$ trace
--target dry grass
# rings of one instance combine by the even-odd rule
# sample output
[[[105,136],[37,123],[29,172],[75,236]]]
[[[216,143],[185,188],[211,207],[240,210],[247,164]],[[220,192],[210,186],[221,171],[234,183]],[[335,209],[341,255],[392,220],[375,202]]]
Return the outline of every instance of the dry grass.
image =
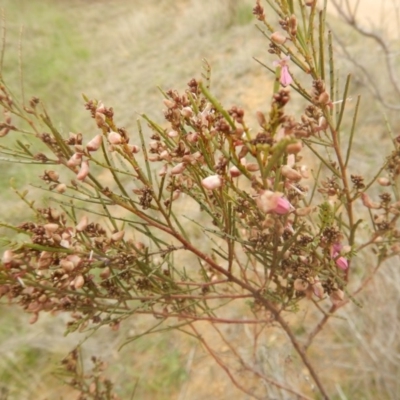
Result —
[[[156,87],[182,89],[192,77],[199,77],[204,57],[213,67],[213,91],[226,105],[237,104],[251,114],[266,107],[271,91],[271,81],[265,70],[250,59],[255,56],[270,64],[265,42],[254,28],[251,14],[252,0],[197,1],[183,0],[174,2],[154,0],[108,1],[45,1],[3,0],[7,18],[9,40],[5,62],[5,73],[18,92],[18,34],[20,25],[24,23],[23,59],[27,97],[34,94],[43,98],[61,131],[80,131],[89,136],[95,133],[92,122],[83,108],[80,93],[102,100],[115,108],[118,120],[134,135],[136,118],[143,112],[161,122],[161,97]],[[362,297],[363,308],[353,305],[340,311],[310,349],[334,399],[398,399],[400,337],[398,335],[400,278],[397,266],[393,263],[384,267]],[[150,321],[136,317],[124,324],[118,333],[102,329],[84,342],[84,355],[101,354],[110,364],[110,372],[122,397],[127,399],[138,381],[136,398],[142,399],[248,399],[236,389],[196,342],[178,333],[147,337],[129,345],[120,352],[116,351],[127,336],[139,331]],[[0,330],[0,387],[10,390],[8,399],[74,398],[72,393],[50,375],[57,361],[77,343],[86,337],[82,334],[72,334],[63,338],[63,316],[43,318],[33,327],[27,325],[27,317],[13,309],[3,308],[1,314],[3,321]],[[289,348],[282,346],[284,339],[280,331],[269,330],[258,354],[260,365],[277,379],[291,383],[312,394],[312,386],[306,373],[298,368]],[[373,101],[366,101],[363,106],[359,127],[362,133],[357,144],[360,155],[355,158],[353,167],[368,175],[380,160],[380,148],[389,148],[390,142],[382,123],[382,116]],[[292,321],[300,333],[309,331],[317,319],[316,313],[306,303]],[[249,350],[246,342],[249,335],[243,327],[223,327],[232,341],[244,355]],[[228,348],[207,325],[201,324],[200,329],[211,340],[220,356],[230,359]],[[366,259],[360,259],[353,271],[355,281],[362,278],[371,267]],[[370,65],[370,56],[379,57],[378,53],[364,51],[361,41],[354,36],[354,52],[366,57],[365,64]],[[271,388],[265,388],[267,398],[292,399]],[[35,171],[19,176],[18,183],[34,182]],[[22,169],[18,167],[9,169],[2,181],[3,188],[10,177]],[[353,92],[369,94],[360,86],[356,86]],[[254,385],[263,386],[262,382],[254,380]],[[343,69],[351,67],[343,61]],[[396,128],[399,119],[393,119]],[[380,71],[376,62],[376,74]]]

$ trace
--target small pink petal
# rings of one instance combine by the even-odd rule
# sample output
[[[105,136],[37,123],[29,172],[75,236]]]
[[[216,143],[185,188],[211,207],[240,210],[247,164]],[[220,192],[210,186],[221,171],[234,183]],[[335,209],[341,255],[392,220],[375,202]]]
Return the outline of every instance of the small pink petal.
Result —
[[[279,197],[276,206],[271,211],[277,214],[282,215],[287,214],[290,210],[291,205],[288,200],[282,197]]]
[[[268,190],[263,190],[260,194],[256,199],[257,206],[264,212],[267,213],[272,212],[280,215],[284,215],[290,211],[291,205],[288,200],[283,197],[281,193],[277,192],[273,192]]]
[[[280,83],[285,87],[291,84],[292,84],[293,80],[289,72],[288,67],[287,65],[283,65],[281,70]]]
[[[337,267],[343,270],[347,270],[348,268],[348,260],[344,257],[339,257],[336,261],[335,260]]]

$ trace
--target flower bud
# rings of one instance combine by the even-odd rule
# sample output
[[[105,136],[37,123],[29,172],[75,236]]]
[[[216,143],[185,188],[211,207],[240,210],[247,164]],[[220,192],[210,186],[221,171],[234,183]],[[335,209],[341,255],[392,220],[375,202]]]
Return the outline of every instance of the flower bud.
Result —
[[[133,154],[137,154],[140,150],[140,147],[136,145],[129,145],[128,143],[127,147],[131,153],[132,152]]]
[[[390,184],[391,184],[389,179],[385,177],[381,177],[377,179],[378,184],[382,186],[390,186]]]
[[[123,236],[124,238],[125,231],[122,230],[122,231],[115,232],[113,235],[112,233],[111,240],[116,242],[122,240]]]
[[[230,174],[232,178],[237,177],[241,175],[241,171],[235,166],[232,166],[229,171]]]
[[[159,170],[158,175],[161,177],[165,176],[167,174],[168,166],[167,164],[164,164],[162,168]]]
[[[71,157],[67,162],[67,166],[69,167],[73,167],[78,166],[81,164],[82,158],[83,155],[80,153],[74,153]]]
[[[161,160],[160,155],[156,154],[150,154],[148,157],[148,161],[153,162],[159,161]]]
[[[96,112],[100,113],[105,114],[106,110],[106,108],[103,102],[101,101],[100,101],[97,103]]]
[[[75,266],[73,262],[66,259],[62,259],[59,264],[60,266],[64,271],[66,273],[72,272],[74,270]]]
[[[76,226],[76,230],[77,232],[81,232],[84,231],[89,223],[88,217],[85,215],[84,215]]]
[[[84,275],[78,275],[70,284],[73,288],[78,289],[82,288],[84,286],[85,280],[83,276]]]
[[[111,271],[109,267],[105,267],[101,273],[100,272],[100,277],[103,279],[108,279],[110,277],[111,273]]]
[[[55,189],[58,193],[63,193],[65,192],[67,188],[66,184],[60,183],[62,184],[58,184]]]
[[[312,287],[314,295],[321,299],[323,298],[324,294],[324,290],[322,285],[321,282],[318,281],[312,285]]]
[[[201,181],[201,185],[206,189],[209,190],[213,190],[218,188],[221,187],[223,182],[221,176],[217,175],[213,175],[205,178]]]
[[[315,207],[309,206],[308,207],[298,208],[295,211],[295,213],[296,215],[301,217],[309,215],[309,214],[315,210]]]
[[[161,160],[170,161],[172,160],[172,156],[170,154],[168,150],[163,150],[160,154],[160,156],[159,154]]]
[[[46,176],[53,182],[58,182],[59,178],[59,174],[55,171],[51,171],[53,170],[49,171],[45,171]]]
[[[50,234],[55,232],[59,229],[59,225],[54,223],[48,223],[43,226],[47,234]]]
[[[248,171],[250,172],[254,172],[259,171],[260,168],[259,167],[258,163],[247,163],[245,166]]]
[[[335,290],[330,293],[330,298],[333,304],[336,305],[340,304],[344,299],[344,293],[342,290],[338,289]]]
[[[290,154],[296,154],[300,152],[301,151],[303,147],[302,142],[298,141],[296,143],[292,143],[287,145],[286,150],[287,153]]]
[[[53,256],[51,252],[43,251],[42,251],[38,260],[38,264],[37,265],[38,269],[46,269],[52,264],[53,260]]]
[[[283,176],[294,182],[298,182],[302,179],[302,175],[299,172],[292,168],[286,165],[284,165],[283,167],[282,165],[281,171]]]
[[[164,99],[163,102],[166,107],[170,109],[174,108],[176,104],[174,101],[168,99]]]
[[[101,134],[99,134],[97,135],[87,143],[86,147],[89,152],[93,151],[97,151],[100,147],[102,143],[103,137]]]
[[[301,176],[305,179],[308,179],[309,177],[309,171],[307,166],[303,165],[300,168],[300,172]]]
[[[188,134],[187,134],[186,138],[189,143],[196,143],[198,140],[198,136],[199,136],[197,132],[192,132]]]
[[[326,130],[328,128],[328,124],[326,118],[322,116],[321,116],[318,121],[318,126],[319,130]]]
[[[4,137],[10,132],[10,128],[6,127],[0,130],[0,137]]]
[[[81,167],[76,177],[78,180],[82,181],[88,176],[89,172],[89,164],[88,160],[83,160],[81,166]]]
[[[272,32],[271,39],[272,41],[277,44],[281,45],[285,43],[287,39],[283,34],[277,31],[273,33]]]
[[[118,145],[122,143],[122,137],[119,133],[112,131],[108,134],[108,141],[113,145]]]
[[[337,267],[343,270],[347,270],[348,268],[348,260],[344,257],[341,256],[335,260]]]
[[[266,120],[265,116],[261,111],[257,111],[256,113],[256,117],[258,122],[261,127],[265,126],[266,124]]]
[[[260,210],[266,213],[272,212],[280,215],[287,214],[290,210],[291,206],[288,200],[282,197],[282,194],[278,192],[274,192],[267,190],[265,190],[260,192],[259,196],[256,199],[256,203]]]
[[[171,201],[175,201],[176,200],[180,197],[181,192],[178,188],[177,190],[174,190],[172,194]]]
[[[97,125],[99,128],[103,126],[105,123],[105,115],[101,113],[97,112],[95,114],[95,121]]]
[[[70,261],[74,264],[74,267],[76,267],[80,264],[82,260],[78,255],[72,254],[73,255],[69,255],[65,258]]]
[[[191,108],[189,107],[184,107],[181,111],[181,115],[186,118],[190,118],[193,114],[193,112]]]
[[[178,136],[179,135],[177,131],[173,130],[169,132],[168,133],[168,137],[173,138]]]
[[[324,91],[319,95],[318,102],[324,105],[327,105],[330,101],[330,96],[328,92]]]
[[[14,258],[14,254],[11,250],[7,249],[3,254],[2,259],[2,263],[6,265],[9,264],[11,264]]]
[[[178,164],[174,166],[171,170],[171,174],[173,175],[177,175],[182,173],[186,168],[186,164],[184,163],[178,163]]]

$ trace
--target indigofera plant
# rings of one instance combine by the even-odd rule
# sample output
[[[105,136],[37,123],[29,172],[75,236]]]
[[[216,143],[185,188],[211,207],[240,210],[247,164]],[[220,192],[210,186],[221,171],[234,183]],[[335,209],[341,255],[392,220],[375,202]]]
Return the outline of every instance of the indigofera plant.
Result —
[[[400,212],[396,182],[399,172],[400,139],[395,139],[393,153],[369,181],[352,171],[350,162],[359,98],[349,127],[343,128],[350,78],[341,93],[336,81],[331,34],[325,32],[326,3],[320,10],[315,1],[297,2],[282,0],[268,2],[269,12],[257,0],[254,13],[267,40],[273,60],[263,63],[275,80],[269,108],[263,111],[249,110],[250,118],[241,107],[226,108],[212,95],[210,66],[206,63],[203,80],[192,79],[183,94],[173,90],[163,91],[165,124],[160,125],[143,115],[136,129],[120,127],[112,109],[100,101],[85,99],[85,106],[93,120],[93,132],[71,134],[65,138],[53,125],[41,101],[35,97],[27,105],[18,103],[1,76],[0,103],[5,111],[0,136],[15,136],[15,146],[0,145],[1,154],[18,162],[43,164],[42,180],[56,205],[43,207],[27,199],[27,193],[17,192],[35,216],[18,225],[2,224],[25,238],[10,242],[3,254],[0,272],[0,296],[30,312],[33,324],[42,312],[68,312],[71,316],[67,331],[91,329],[105,324],[116,330],[125,319],[138,314],[150,314],[156,318],[155,327],[147,332],[175,327],[197,338],[224,369],[237,387],[255,398],[265,396],[266,386],[248,384],[223,362],[197,330],[196,321],[207,321],[217,330],[217,324],[255,324],[253,361],[228,346],[245,370],[261,381],[302,398],[310,398],[288,384],[277,381],[256,367],[258,337],[264,328],[279,326],[285,333],[324,399],[330,395],[307,352],[309,345],[334,312],[355,298],[372,276],[367,276],[357,288],[347,289],[360,252],[374,255],[373,275],[385,260],[399,253],[400,245],[397,224]],[[300,301],[308,301],[323,313],[314,330],[309,326],[307,339],[297,337],[294,329],[286,320],[287,313],[296,311]],[[393,195],[385,191],[372,200],[366,192],[373,186],[394,190]],[[272,11],[278,18],[278,23],[266,19]],[[236,306],[242,317],[232,316]],[[143,120],[149,132],[144,135]],[[366,217],[370,219],[369,227],[365,228]]]

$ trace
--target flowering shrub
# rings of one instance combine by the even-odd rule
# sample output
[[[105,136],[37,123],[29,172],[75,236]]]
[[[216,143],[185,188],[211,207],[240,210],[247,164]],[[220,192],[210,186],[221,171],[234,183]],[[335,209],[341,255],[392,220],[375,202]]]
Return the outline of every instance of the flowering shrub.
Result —
[[[206,63],[204,80],[191,79],[184,94],[171,89],[164,93],[165,126],[160,126],[144,115],[135,133],[118,125],[113,109],[99,101],[85,98],[85,107],[98,130],[97,134],[70,133],[67,139],[53,125],[40,100],[34,97],[27,105],[17,103],[1,77],[0,103],[5,112],[0,137],[25,132],[46,147],[35,150],[16,138],[16,147],[1,146],[1,152],[17,161],[43,164],[42,180],[59,206],[45,207],[29,201],[26,193],[18,193],[34,213],[34,217],[16,226],[2,224],[25,238],[11,243],[3,255],[0,273],[0,296],[31,314],[31,324],[44,312],[65,312],[72,316],[66,331],[84,330],[107,325],[115,329],[131,315],[150,314],[156,318],[155,326],[148,332],[175,328],[196,337],[227,373],[237,387],[255,398],[262,398],[265,388],[248,384],[243,376],[237,376],[220,358],[195,326],[198,321],[207,321],[216,329],[218,324],[257,325],[261,330],[254,330],[254,360],[237,352],[222,332],[218,333],[245,370],[260,381],[302,398],[309,398],[287,384],[277,381],[256,367],[258,339],[264,328],[280,326],[324,399],[330,396],[307,351],[313,339],[337,310],[353,300],[385,260],[398,254],[400,247],[397,226],[400,206],[386,190],[381,192],[379,202],[370,198],[366,191],[373,185],[389,189],[398,175],[399,140],[394,141],[395,149],[373,178],[367,181],[349,169],[358,105],[357,101],[350,129],[343,129],[350,77],[340,95],[336,83],[331,36],[325,32],[325,7],[319,10],[315,1],[305,1],[295,6],[292,0],[266,1],[278,18],[278,23],[268,21],[260,0],[255,3],[254,12],[275,61],[263,65],[275,75],[275,83],[268,111],[251,111],[250,119],[256,117],[257,131],[250,129],[244,110],[236,106],[226,109],[212,94],[209,67]],[[287,321],[287,314],[296,311],[300,301],[309,301],[322,311],[322,319],[303,341]],[[356,289],[347,290],[359,253],[371,250],[376,261],[373,271]],[[286,110],[293,102],[301,109],[292,114]],[[241,317],[233,317],[230,311],[237,306],[241,311]],[[143,120],[150,132],[148,141],[142,129]],[[368,229],[360,223],[370,217]]]

